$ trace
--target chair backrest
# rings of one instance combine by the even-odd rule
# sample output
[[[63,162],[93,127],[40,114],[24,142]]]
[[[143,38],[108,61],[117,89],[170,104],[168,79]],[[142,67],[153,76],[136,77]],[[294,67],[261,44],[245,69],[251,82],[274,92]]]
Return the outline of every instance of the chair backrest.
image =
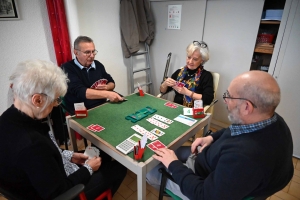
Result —
[[[214,95],[214,99],[215,99],[218,87],[220,77],[219,73],[213,72],[211,72],[211,73],[213,77],[213,81]],[[215,106],[208,107],[210,106],[205,106],[204,108],[204,112],[207,113],[211,113],[209,114],[213,115],[214,107]]]

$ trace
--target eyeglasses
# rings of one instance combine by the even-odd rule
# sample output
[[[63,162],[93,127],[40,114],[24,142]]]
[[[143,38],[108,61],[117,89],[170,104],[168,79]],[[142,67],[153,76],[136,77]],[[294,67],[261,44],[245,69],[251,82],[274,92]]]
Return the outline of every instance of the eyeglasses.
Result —
[[[203,48],[207,48],[207,44],[205,42],[201,41],[200,42],[198,41],[193,41],[193,44],[196,45],[197,45]]]
[[[236,98],[230,97],[230,95],[228,91],[226,91],[223,95],[224,102],[226,102],[226,98],[229,99],[236,99],[249,101],[253,106],[255,108],[257,108],[257,106],[251,101],[245,98]]]
[[[95,55],[99,52],[97,50],[89,51],[84,51],[84,52],[78,49],[74,49],[80,51],[81,52],[87,56],[90,56],[91,54]]]
[[[63,99],[62,97],[59,97],[55,99],[51,102],[53,103],[57,103],[55,104],[60,105],[62,103]],[[43,95],[44,95],[48,97],[48,95],[43,93],[37,93]]]

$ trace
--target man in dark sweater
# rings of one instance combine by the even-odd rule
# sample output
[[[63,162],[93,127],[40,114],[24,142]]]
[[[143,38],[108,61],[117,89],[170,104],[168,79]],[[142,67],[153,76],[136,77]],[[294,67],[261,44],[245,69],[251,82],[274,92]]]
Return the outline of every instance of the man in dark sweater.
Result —
[[[291,134],[289,129],[282,117],[274,112],[280,101],[280,89],[276,81],[272,76],[265,72],[259,71],[249,71],[239,76],[233,80],[223,96],[229,114],[228,117],[233,124],[226,129],[223,129],[209,136],[202,138],[197,138],[193,143],[191,147],[181,147],[175,152],[168,149],[161,149],[156,151],[153,157],[161,162],[167,168],[174,178],[176,183],[168,180],[166,188],[184,199],[195,199],[199,200],[204,199],[210,200],[221,199],[239,200],[248,197],[267,197],[284,188],[289,182],[293,175],[293,165],[292,160],[293,146]],[[158,167],[147,175],[148,182],[156,187],[159,183],[160,176],[156,173]],[[189,168],[183,164],[191,153],[197,153],[194,165]]]
[[[92,39],[86,36],[78,36],[74,42],[74,53],[76,58],[62,65],[63,70],[66,72],[69,79],[67,94],[65,95],[64,100],[65,104],[70,111],[74,111],[74,103],[79,103],[84,102],[85,107],[88,109],[95,107],[104,103],[109,99],[112,103],[113,102],[123,101],[123,98],[117,93],[113,91],[115,87],[115,83],[111,75],[107,73],[103,64],[98,61],[94,59],[98,51],[96,50]],[[100,84],[94,88],[90,88],[94,83],[101,79],[106,79],[108,83],[104,84]]]

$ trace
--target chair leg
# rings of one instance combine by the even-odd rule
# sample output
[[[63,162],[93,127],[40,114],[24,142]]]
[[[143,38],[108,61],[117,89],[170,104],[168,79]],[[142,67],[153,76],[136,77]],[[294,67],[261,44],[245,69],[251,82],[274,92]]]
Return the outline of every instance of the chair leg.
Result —
[[[86,196],[84,192],[81,192],[79,195],[79,199],[82,200],[87,200]]]
[[[94,200],[103,200],[106,196],[107,200],[112,200],[112,196],[111,189],[107,189],[107,190],[103,192],[100,196],[99,196]]]
[[[160,168],[159,171],[162,175],[161,177],[161,181],[159,193],[159,200],[162,200],[163,198],[163,196],[169,196],[169,195],[165,193],[165,189],[168,178],[167,174],[168,172],[164,169],[166,168]]]
[[[88,146],[87,139],[85,138],[83,138],[84,142],[85,148]]]

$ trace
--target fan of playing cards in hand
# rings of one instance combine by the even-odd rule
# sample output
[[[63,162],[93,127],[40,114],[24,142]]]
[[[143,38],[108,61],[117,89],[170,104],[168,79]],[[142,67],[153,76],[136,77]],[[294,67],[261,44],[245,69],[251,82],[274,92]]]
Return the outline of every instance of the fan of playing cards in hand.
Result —
[[[84,155],[88,156],[89,158],[90,159],[95,157],[99,157],[100,153],[99,149],[95,148],[97,147],[88,146],[87,148],[86,146],[86,149],[84,153]]]
[[[184,87],[185,85],[185,83],[177,81],[176,82],[176,86],[179,87]]]
[[[106,79],[100,79],[96,81],[91,87],[91,89],[93,89],[97,88],[98,85],[105,85],[106,84],[108,80]]]

